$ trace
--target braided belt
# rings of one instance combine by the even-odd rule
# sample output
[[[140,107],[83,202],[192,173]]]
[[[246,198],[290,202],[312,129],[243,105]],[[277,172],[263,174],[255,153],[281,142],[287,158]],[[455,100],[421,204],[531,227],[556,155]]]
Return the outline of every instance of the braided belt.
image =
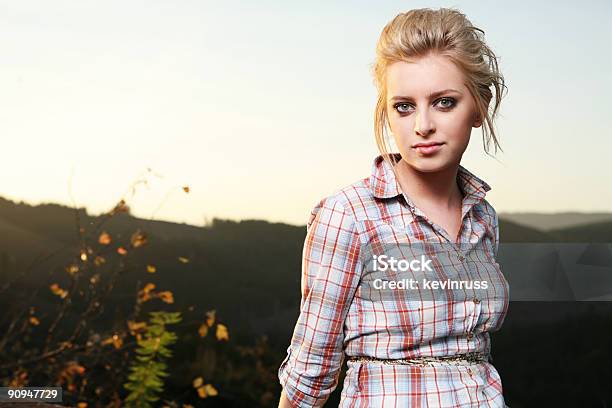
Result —
[[[372,362],[381,364],[398,365],[431,366],[441,364],[461,365],[470,364],[475,364],[489,361],[489,354],[481,352],[471,352],[469,353],[459,354],[448,356],[424,356],[407,359],[383,359],[367,356],[351,356],[347,359],[351,361]]]

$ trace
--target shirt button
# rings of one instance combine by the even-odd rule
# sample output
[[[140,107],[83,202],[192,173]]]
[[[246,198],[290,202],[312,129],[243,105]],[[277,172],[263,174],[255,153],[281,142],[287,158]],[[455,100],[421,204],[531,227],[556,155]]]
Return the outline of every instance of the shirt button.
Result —
[[[463,262],[465,259],[465,257],[461,254],[459,254],[458,257],[459,261]]]
[[[470,370],[472,369],[468,367],[467,372],[468,370],[469,375],[472,376],[473,374],[472,370]]]
[[[473,300],[474,303],[476,304],[480,303],[480,300],[478,298],[474,297]]]
[[[471,340],[473,338],[473,334],[472,332],[468,332],[467,335],[467,340]]]

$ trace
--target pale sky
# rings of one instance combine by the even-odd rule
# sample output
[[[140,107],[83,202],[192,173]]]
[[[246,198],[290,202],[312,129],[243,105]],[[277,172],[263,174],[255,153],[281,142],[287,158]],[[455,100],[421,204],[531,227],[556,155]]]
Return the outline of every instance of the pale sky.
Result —
[[[485,30],[487,41],[497,54],[509,88],[497,126],[502,149],[496,160],[484,154],[480,130],[475,130],[461,164],[492,185],[487,198],[498,211],[612,211],[612,168],[609,164],[612,147],[612,78],[609,74],[612,6],[606,1],[571,2],[518,1],[493,3],[486,1],[447,2],[433,1],[161,1],[151,0],[0,1],[0,131],[3,138],[0,197],[32,203],[52,202],[70,205],[69,183],[76,203],[94,214],[109,209],[147,168],[164,177],[149,176],[149,189],[140,185],[131,204],[135,216],[202,225],[205,218],[258,219],[304,225],[311,208],[323,197],[368,175],[377,152],[372,127],[376,91],[369,71],[380,30],[397,14],[410,8],[447,6],[461,9],[475,25]],[[189,195],[179,190],[182,185],[191,186]]]

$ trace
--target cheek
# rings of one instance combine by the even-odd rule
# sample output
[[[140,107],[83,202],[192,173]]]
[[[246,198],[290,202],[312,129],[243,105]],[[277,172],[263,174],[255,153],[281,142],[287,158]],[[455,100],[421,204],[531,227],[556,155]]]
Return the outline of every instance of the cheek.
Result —
[[[405,148],[410,145],[413,138],[414,130],[414,125],[412,120],[408,118],[394,118],[389,123],[392,134],[392,138],[394,139],[395,143],[400,149]]]
[[[408,137],[414,132],[414,120],[412,119],[413,115],[405,117],[395,116],[389,118],[389,125],[392,132],[396,139]]]
[[[401,126],[402,122],[397,116],[392,113],[388,113],[387,119],[390,129],[394,134],[399,132],[399,127]]]
[[[437,123],[437,131],[443,134],[447,137],[454,140],[460,140],[469,139],[473,124],[473,115],[469,112],[457,112],[454,114],[448,114],[440,117]]]

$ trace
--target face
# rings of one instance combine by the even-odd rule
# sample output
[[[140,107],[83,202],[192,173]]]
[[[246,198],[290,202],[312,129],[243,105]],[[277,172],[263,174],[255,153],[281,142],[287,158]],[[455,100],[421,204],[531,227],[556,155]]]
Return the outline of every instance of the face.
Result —
[[[446,57],[432,54],[418,59],[414,62],[395,62],[387,68],[387,107],[389,124],[397,146],[404,162],[416,170],[424,172],[433,172],[459,165],[462,156],[468,145],[472,128],[481,126],[472,97],[464,83],[465,78],[462,72]],[[431,144],[437,143],[431,147],[417,147],[416,144]]]

